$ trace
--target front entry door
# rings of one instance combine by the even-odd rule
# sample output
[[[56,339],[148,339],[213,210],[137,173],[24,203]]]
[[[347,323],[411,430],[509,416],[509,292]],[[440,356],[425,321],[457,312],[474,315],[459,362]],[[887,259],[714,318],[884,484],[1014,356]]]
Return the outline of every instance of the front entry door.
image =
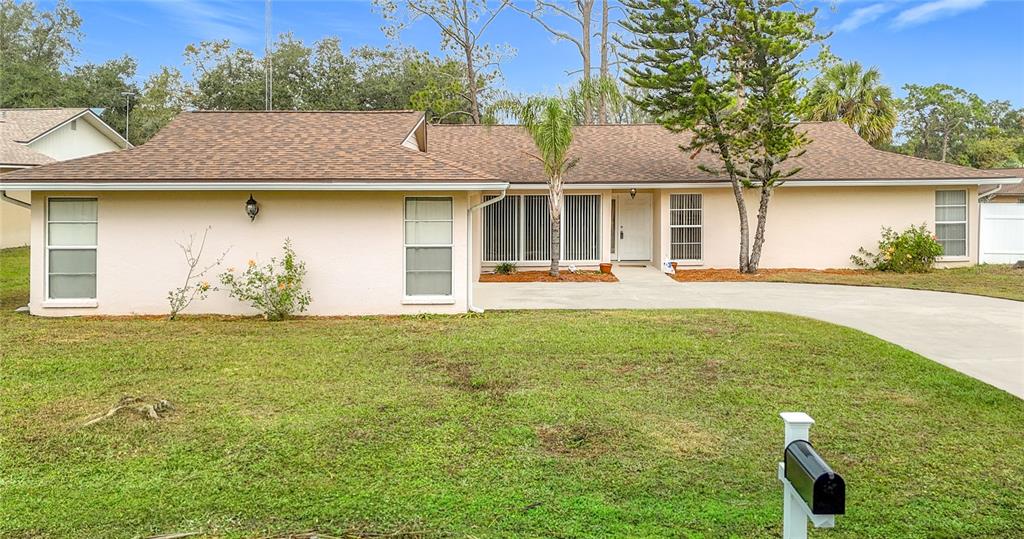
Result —
[[[651,261],[652,235],[652,193],[637,193],[634,199],[627,194],[616,195],[616,259],[622,261]]]

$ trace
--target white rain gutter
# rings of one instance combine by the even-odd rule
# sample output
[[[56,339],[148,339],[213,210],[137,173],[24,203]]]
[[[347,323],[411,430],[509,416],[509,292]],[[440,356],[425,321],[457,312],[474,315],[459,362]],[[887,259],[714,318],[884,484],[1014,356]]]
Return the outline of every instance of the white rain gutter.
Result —
[[[0,190],[0,200],[2,200],[23,208],[27,209],[31,209],[31,204],[15,198],[8,196],[6,190]]]
[[[13,181],[0,178],[0,188],[14,190],[79,191],[470,191],[508,188],[508,182],[433,182],[429,181],[413,182],[390,181],[362,182],[342,182],[319,181],[313,182],[300,180],[271,182],[245,181],[194,182],[188,181],[135,181],[131,182],[71,181]]]
[[[466,292],[467,310],[470,312],[483,313],[484,309],[476,307],[473,302],[473,287],[474,283],[473,268],[473,263],[474,259],[473,254],[474,244],[472,239],[473,219],[473,215],[475,211],[499,202],[506,198],[508,187],[507,185],[502,190],[499,196],[470,207],[467,210],[467,222],[466,235],[467,241],[466,274]]]

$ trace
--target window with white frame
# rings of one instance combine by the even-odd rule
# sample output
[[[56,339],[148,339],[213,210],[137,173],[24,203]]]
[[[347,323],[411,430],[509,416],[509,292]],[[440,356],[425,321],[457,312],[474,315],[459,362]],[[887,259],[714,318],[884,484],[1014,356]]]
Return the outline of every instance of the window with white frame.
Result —
[[[671,194],[670,199],[670,249],[671,259],[677,261],[702,261],[702,194]]]
[[[943,256],[950,257],[958,257],[967,256],[967,219],[968,215],[966,190],[937,190],[935,196],[935,230],[936,238],[943,248]]]
[[[405,199],[405,296],[451,296],[453,284],[452,270],[453,266],[453,214],[452,199],[448,197],[410,197]]]
[[[46,219],[47,295],[48,299],[96,299],[97,250],[97,198],[49,198],[47,204]]]

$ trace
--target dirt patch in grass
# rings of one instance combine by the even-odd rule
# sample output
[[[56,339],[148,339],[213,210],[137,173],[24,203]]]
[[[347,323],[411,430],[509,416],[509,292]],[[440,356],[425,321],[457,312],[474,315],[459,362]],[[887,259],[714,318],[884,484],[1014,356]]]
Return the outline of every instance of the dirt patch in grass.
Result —
[[[508,395],[517,388],[516,381],[500,375],[488,375],[482,372],[480,368],[471,363],[465,362],[447,361],[439,356],[418,358],[416,364],[444,373],[446,385],[465,393],[485,395],[495,402],[500,403],[507,401]]]
[[[534,430],[541,448],[544,452],[553,455],[584,458],[598,456],[606,451],[607,446],[605,438],[607,433],[599,427],[590,423],[578,423],[539,426]]]
[[[775,276],[792,274],[796,273],[805,274],[834,275],[869,275],[873,272],[865,270],[845,269],[828,269],[820,270],[796,268],[766,269],[761,269],[755,274],[743,274],[734,269],[711,269],[677,270],[673,277],[676,281],[685,282],[710,282],[733,281],[763,281]]]
[[[482,274],[480,277],[480,282],[619,282],[615,274],[592,271],[580,271],[576,272],[562,271],[557,278],[552,276],[546,271],[523,271],[505,275],[497,274]]]
[[[644,416],[638,424],[642,425],[647,434],[661,447],[671,453],[681,457],[692,458],[699,457],[703,458],[714,456],[721,441],[720,436],[703,428],[695,422],[678,418],[655,416]]]

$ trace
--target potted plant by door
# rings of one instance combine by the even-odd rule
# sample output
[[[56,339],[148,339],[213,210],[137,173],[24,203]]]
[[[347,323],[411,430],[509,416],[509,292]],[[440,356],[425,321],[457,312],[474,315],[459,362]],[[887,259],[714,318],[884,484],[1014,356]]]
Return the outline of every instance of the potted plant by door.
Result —
[[[601,263],[599,264],[600,272],[604,274],[609,274],[611,273],[612,265],[611,263]]]

